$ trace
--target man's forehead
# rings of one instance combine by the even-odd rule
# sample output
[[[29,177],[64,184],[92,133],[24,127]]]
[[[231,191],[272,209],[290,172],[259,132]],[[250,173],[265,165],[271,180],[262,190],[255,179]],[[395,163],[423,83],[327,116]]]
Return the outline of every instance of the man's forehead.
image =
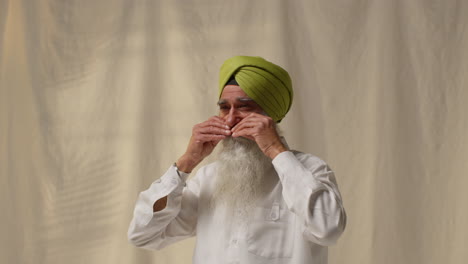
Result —
[[[226,85],[224,88],[222,93],[220,97],[220,102],[221,100],[234,101],[253,101],[243,90],[240,86],[236,85]]]

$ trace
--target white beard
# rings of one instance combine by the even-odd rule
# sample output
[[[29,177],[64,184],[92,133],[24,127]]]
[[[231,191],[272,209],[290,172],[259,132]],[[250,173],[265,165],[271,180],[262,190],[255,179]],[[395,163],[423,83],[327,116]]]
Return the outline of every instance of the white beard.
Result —
[[[244,138],[232,138],[230,137],[222,141],[223,148],[220,153],[218,163],[217,172],[212,200],[212,206],[225,205],[229,212],[235,209],[240,210],[240,213],[245,216],[255,204],[259,197],[264,196],[266,191],[265,184],[269,177],[273,176],[270,171],[273,167],[271,159],[263,153],[255,142]]]

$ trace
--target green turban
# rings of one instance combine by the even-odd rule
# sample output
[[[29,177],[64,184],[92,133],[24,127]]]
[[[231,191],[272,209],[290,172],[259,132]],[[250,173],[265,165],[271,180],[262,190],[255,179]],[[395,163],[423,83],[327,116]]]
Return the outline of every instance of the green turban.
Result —
[[[260,57],[240,56],[235,56],[225,61],[220,70],[219,89],[219,98],[225,86],[232,76],[234,77],[240,88],[262,108],[271,118],[277,122],[281,121],[289,110],[291,106],[293,97],[292,83],[288,72],[279,66],[268,61]]]

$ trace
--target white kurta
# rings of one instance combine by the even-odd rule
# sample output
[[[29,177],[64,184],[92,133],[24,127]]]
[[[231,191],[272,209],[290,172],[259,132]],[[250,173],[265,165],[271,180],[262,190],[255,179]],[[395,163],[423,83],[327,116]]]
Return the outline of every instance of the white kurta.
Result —
[[[128,232],[129,241],[136,246],[148,249],[160,249],[174,242],[193,236],[197,237],[193,260],[195,264],[243,263],[294,264],[326,264],[328,256],[328,246],[335,243],[344,230],[346,223],[346,216],[334,174],[323,160],[311,155],[298,152],[287,151],[280,154],[273,160],[274,170],[270,171],[272,182],[266,183],[271,191],[255,204],[249,221],[241,221],[239,214],[229,215],[226,209],[214,209],[210,204],[216,173],[216,162],[201,168],[196,175],[185,184],[185,180],[188,175],[183,173],[178,174],[176,169],[173,165],[163,176],[152,184],[149,189],[140,193]],[[166,208],[161,211],[153,213],[153,203],[164,196],[169,196]]]

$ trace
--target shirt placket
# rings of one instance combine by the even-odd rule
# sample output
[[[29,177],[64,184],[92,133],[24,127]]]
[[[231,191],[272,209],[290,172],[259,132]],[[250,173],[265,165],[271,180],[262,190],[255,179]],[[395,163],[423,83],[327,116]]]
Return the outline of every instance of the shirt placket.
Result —
[[[242,235],[242,231],[244,226],[242,223],[241,218],[241,214],[239,210],[237,210],[233,222],[230,237],[229,235],[228,248],[228,262],[226,263],[233,264],[239,264],[240,262],[240,258],[241,254],[240,249],[240,240],[243,239]]]

